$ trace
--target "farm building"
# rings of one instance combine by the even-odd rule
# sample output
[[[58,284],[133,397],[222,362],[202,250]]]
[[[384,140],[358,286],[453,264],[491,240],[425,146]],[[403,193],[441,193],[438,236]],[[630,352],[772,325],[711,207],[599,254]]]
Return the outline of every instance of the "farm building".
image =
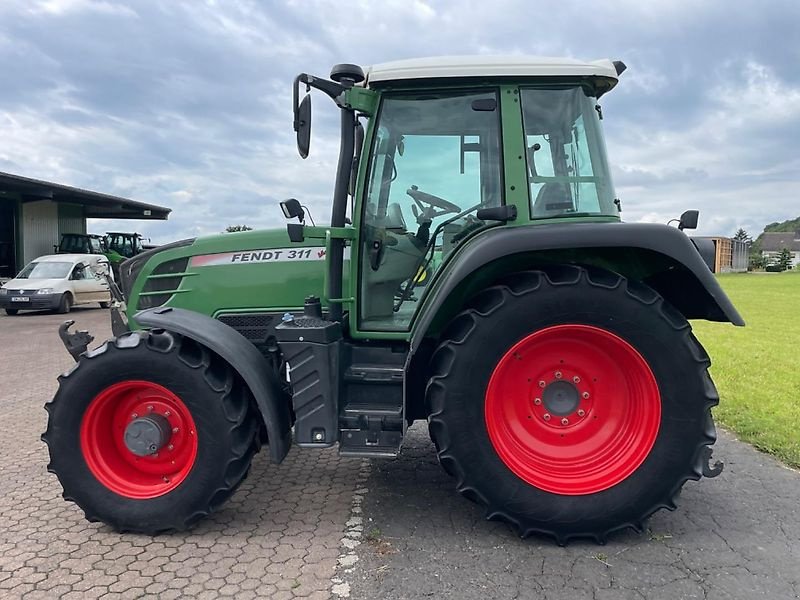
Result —
[[[778,259],[783,249],[789,249],[792,255],[792,266],[797,267],[800,263],[800,230],[793,232],[766,232],[762,234],[761,245],[762,255],[768,262],[777,262]]]
[[[0,172],[0,278],[12,277],[26,264],[39,256],[52,253],[62,233],[86,233],[86,219],[91,218],[130,219],[167,219],[171,209],[119,197]]]
[[[710,237],[693,236],[693,239],[707,240],[713,243],[715,251],[714,263],[708,265],[714,273],[741,272],[747,271],[748,261],[749,244],[745,242],[725,237],[712,236]]]

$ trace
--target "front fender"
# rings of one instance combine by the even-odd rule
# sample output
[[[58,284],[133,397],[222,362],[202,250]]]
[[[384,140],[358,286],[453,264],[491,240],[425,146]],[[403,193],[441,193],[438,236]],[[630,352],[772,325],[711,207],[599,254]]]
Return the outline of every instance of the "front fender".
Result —
[[[289,404],[273,371],[259,351],[242,335],[224,323],[199,313],[179,308],[159,307],[138,312],[134,317],[136,323],[145,328],[159,328],[185,336],[205,346],[229,363],[237,372],[248,386],[254,397],[267,430],[270,454],[273,461],[279,463],[284,459],[291,445],[291,422]]]
[[[427,294],[413,328],[412,347],[416,348],[431,331],[443,326],[468,297],[497,277],[518,271],[559,263],[595,265],[643,282],[652,287],[689,319],[702,319],[727,322],[743,327],[743,320],[688,237],[681,231],[664,225],[639,223],[560,223],[525,227],[498,227],[489,229],[468,241],[446,263]]]

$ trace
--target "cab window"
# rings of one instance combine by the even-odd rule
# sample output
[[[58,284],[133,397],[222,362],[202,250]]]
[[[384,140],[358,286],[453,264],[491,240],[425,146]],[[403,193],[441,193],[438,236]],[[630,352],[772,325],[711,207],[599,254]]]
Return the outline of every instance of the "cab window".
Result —
[[[499,110],[496,91],[437,92],[392,95],[384,98],[376,125],[363,208],[363,232],[361,253],[360,324],[363,329],[392,331],[407,329],[426,287],[439,267],[467,236],[486,225],[476,217],[477,209],[501,205],[502,192]]]

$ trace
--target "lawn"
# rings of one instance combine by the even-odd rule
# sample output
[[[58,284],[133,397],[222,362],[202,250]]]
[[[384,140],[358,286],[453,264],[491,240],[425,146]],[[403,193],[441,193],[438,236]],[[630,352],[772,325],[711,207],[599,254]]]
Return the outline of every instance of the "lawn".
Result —
[[[724,324],[701,321],[693,322],[694,331],[712,358],[711,374],[718,388],[721,400],[714,412],[717,422],[738,435],[741,439],[795,467],[800,467],[800,272],[788,272],[777,274],[729,274],[719,276],[719,281],[747,323],[747,327],[739,328]]]

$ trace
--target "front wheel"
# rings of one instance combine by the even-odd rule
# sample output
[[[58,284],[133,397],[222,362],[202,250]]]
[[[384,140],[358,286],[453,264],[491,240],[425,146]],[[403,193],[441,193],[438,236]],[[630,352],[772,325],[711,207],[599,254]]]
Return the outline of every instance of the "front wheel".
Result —
[[[9,316],[14,316],[18,314],[19,310],[18,309],[14,309],[8,308],[6,310],[5,308],[5,313]]]
[[[56,310],[60,314],[66,314],[70,312],[73,303],[72,296],[68,293],[64,293],[61,297],[58,306]]]
[[[700,478],[706,449],[716,439],[709,409],[719,401],[706,369],[710,363],[684,318],[651,289],[609,272],[570,267],[517,274],[475,296],[470,307],[453,320],[432,360],[433,375],[428,386],[429,428],[443,466],[458,479],[458,490],[487,507],[487,516],[512,522],[522,536],[544,532],[562,543],[579,536],[604,541],[610,532],[630,527],[641,531],[644,520],[661,507],[671,508],[685,480]]]
[[[103,521],[116,530],[152,534],[172,530],[183,530],[221,505],[235,490],[247,474],[255,447],[256,420],[249,390],[226,362],[194,341],[168,332],[131,332],[83,355],[75,368],[61,377],[58,393],[45,407],[49,415],[47,430],[42,437],[50,449],[50,471],[56,473],[64,489],[64,497],[80,505],[89,521]]]

